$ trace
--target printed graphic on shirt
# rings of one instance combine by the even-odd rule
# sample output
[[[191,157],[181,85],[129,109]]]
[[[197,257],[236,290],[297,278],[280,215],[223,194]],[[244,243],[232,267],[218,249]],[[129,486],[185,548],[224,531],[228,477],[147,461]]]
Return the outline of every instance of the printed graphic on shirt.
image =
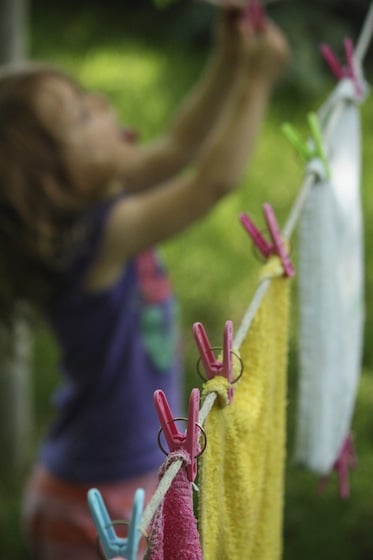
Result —
[[[154,366],[161,372],[167,373],[173,364],[177,342],[177,310],[175,302],[172,297],[172,292],[170,282],[154,251],[149,250],[138,256],[136,264],[139,282],[140,295],[143,303],[141,311],[140,323],[141,335],[146,351]]]

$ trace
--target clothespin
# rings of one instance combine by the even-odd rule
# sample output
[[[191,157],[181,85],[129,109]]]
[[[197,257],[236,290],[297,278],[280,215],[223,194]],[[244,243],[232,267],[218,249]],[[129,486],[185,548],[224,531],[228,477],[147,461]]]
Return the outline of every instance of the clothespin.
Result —
[[[252,28],[257,32],[263,31],[266,20],[266,13],[263,5],[260,0],[198,0],[217,6],[227,8],[234,8],[242,10],[242,21],[245,23],[249,23]]]
[[[320,48],[324,58],[334,76],[335,76],[338,81],[344,78],[349,78],[353,81],[356,95],[360,99],[363,95],[363,89],[360,77],[354,57],[354,51],[352,39],[346,38],[344,40],[344,47],[346,62],[345,66],[342,65],[328,44],[322,44]]]
[[[205,370],[207,378],[210,379],[218,375],[225,377],[229,381],[228,395],[229,403],[231,403],[233,398],[233,388],[232,384],[238,379],[233,380],[233,363],[232,359],[233,335],[233,324],[230,320],[225,323],[223,342],[223,352],[222,361],[218,360],[215,356],[212,346],[211,346],[205,329],[202,323],[198,322],[193,324],[193,334],[200,354],[200,358]]]
[[[138,488],[135,492],[131,519],[128,525],[128,538],[122,538],[118,537],[115,531],[114,526],[116,522],[111,520],[99,490],[94,488],[89,490],[87,497],[91,514],[106,558],[111,559],[119,556],[131,560],[137,560],[138,547],[140,538],[139,526],[143,509],[145,493],[142,488]]]
[[[323,140],[322,135],[317,117],[315,113],[309,113],[308,118],[308,122],[310,130],[310,138],[306,143],[301,139],[300,135],[294,127],[288,123],[283,124],[282,130],[289,141],[302,158],[308,165],[310,170],[315,172],[323,178],[324,175],[329,178],[330,176],[330,169]]]
[[[340,494],[341,498],[347,498],[349,494],[349,488],[348,473],[351,468],[355,468],[357,464],[357,460],[354,446],[351,434],[349,434],[345,439],[343,444],[339,455],[333,467],[333,470],[337,471],[339,475],[340,487]]]
[[[188,411],[188,418],[174,418],[163,390],[156,390],[154,394],[154,404],[161,424],[161,428],[159,432],[158,441],[162,450],[167,454],[160,442],[160,436],[163,431],[170,452],[177,451],[181,449],[187,452],[190,458],[190,464],[186,466],[187,477],[191,483],[195,480],[197,472],[197,457],[202,454],[206,446],[206,437],[203,428],[198,424],[199,414],[200,393],[198,388],[194,388],[191,392]],[[179,432],[175,422],[178,420],[185,420],[187,423],[187,427],[184,433]],[[202,450],[199,443],[200,434],[204,435],[205,441]]]
[[[242,213],[240,216],[240,221],[265,259],[274,254],[280,258],[283,268],[285,277],[291,277],[295,275],[295,270],[283,242],[277,222],[272,208],[267,202],[263,206],[263,211],[269,232],[272,242],[268,242],[257,228],[250,218],[246,214]]]
[[[266,21],[266,14],[263,4],[258,0],[248,0],[244,9],[243,17],[244,21],[250,24],[255,32],[259,33],[264,30]]]
[[[337,472],[339,476],[339,487],[340,497],[345,500],[349,495],[349,482],[348,478],[349,470],[357,467],[357,459],[351,433],[345,438],[337,459],[333,465],[332,470]],[[323,493],[329,482],[330,474],[327,474],[320,479],[318,487],[319,493]]]

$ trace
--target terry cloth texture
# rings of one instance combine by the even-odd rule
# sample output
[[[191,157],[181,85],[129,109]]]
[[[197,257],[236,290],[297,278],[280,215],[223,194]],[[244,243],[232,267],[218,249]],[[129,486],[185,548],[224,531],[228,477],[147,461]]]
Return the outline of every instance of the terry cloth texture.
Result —
[[[317,182],[310,192],[301,218],[299,232],[299,264],[298,268],[300,319],[299,350],[300,366],[298,392],[298,405],[295,450],[295,461],[320,474],[326,474],[332,469],[350,429],[361,367],[364,314],[363,232],[360,193],[360,130],[359,111],[352,94],[350,101],[345,104],[330,139],[330,180]],[[339,95],[331,105],[334,110]],[[339,86],[346,88],[347,84],[345,80]]]
[[[193,511],[192,484],[187,478],[186,469],[182,467],[178,472],[165,496],[163,501],[153,519],[150,530],[150,537],[148,543],[149,548],[145,558],[149,560],[202,560],[202,555],[196,521]],[[181,451],[170,453],[161,470],[161,478],[171,462],[181,457],[188,463],[189,457]]]
[[[200,462],[201,487],[200,492],[200,517],[202,549],[205,560],[278,560],[281,556],[282,544],[283,490],[283,475],[285,456],[285,407],[289,303],[289,280],[284,277],[276,277],[272,281],[257,313],[239,349],[244,368],[242,377],[235,387],[233,401],[227,406],[225,396],[227,381],[221,377],[205,382],[204,395],[216,390],[223,397],[217,399],[204,425],[208,443]],[[283,274],[277,257],[272,257],[264,269],[264,275]]]

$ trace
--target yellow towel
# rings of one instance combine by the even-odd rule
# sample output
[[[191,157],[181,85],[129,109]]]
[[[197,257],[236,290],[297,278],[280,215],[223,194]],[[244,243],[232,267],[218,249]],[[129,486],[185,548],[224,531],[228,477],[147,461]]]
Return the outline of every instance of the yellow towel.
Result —
[[[277,257],[272,257],[262,271],[262,276],[275,276],[239,349],[239,353],[244,365],[243,375],[236,386],[232,405],[225,406],[224,396],[227,384],[224,378],[219,377],[204,383],[204,395],[214,390],[220,394],[205,422],[208,444],[200,462],[201,489],[200,502],[200,528],[204,560],[278,560],[282,555],[283,482],[285,453],[286,376],[289,304],[289,279],[277,275],[283,273]]]

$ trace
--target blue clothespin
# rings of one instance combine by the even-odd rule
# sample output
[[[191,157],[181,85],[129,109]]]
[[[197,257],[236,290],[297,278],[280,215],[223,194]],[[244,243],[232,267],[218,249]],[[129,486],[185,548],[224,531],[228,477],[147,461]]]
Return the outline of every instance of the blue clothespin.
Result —
[[[106,558],[111,559],[119,556],[129,560],[136,560],[140,537],[139,526],[143,510],[145,494],[144,490],[140,488],[136,490],[133,503],[132,516],[128,526],[128,538],[122,538],[118,537],[114,528],[114,524],[110,518],[101,494],[97,489],[94,488],[89,490],[87,497],[91,514]]]
[[[208,380],[218,375],[225,377],[229,381],[228,396],[229,403],[231,403],[233,398],[233,389],[232,384],[236,382],[238,379],[233,380],[233,363],[232,359],[233,351],[233,325],[232,321],[226,321],[224,330],[223,347],[222,361],[218,360],[215,356],[213,349],[208,339],[206,331],[202,323],[198,322],[193,324],[193,333],[200,355],[200,359],[204,367]]]
[[[283,266],[284,274],[287,277],[291,277],[295,275],[295,270],[283,242],[275,216],[271,206],[267,202],[263,206],[263,211],[271,239],[272,242],[267,241],[249,217],[245,213],[241,213],[240,220],[242,224],[266,260],[272,254],[277,255],[280,259]]]
[[[188,418],[174,418],[166,397],[162,390],[156,390],[154,393],[154,403],[161,425],[158,437],[158,442],[162,451],[167,454],[161,444],[160,435],[163,430],[168,447],[171,452],[180,450],[181,449],[187,452],[190,458],[190,464],[186,466],[187,477],[191,483],[195,480],[197,472],[197,457],[202,454],[206,446],[206,436],[202,426],[198,425],[199,413],[200,392],[198,388],[194,388],[191,393],[189,401]],[[179,432],[175,422],[178,420],[185,420],[187,423],[187,430],[183,433]],[[201,433],[204,437],[204,445],[201,450],[199,440]]]
[[[315,161],[320,162],[318,168],[321,167],[321,172],[328,178],[330,178],[330,169],[327,155],[318,120],[316,114],[311,112],[307,115],[310,132],[310,137],[307,141],[303,141],[299,133],[293,126],[288,123],[284,123],[282,126],[282,130],[289,141],[298,153],[306,163],[310,164]],[[313,165],[314,172],[317,168],[317,167]]]

